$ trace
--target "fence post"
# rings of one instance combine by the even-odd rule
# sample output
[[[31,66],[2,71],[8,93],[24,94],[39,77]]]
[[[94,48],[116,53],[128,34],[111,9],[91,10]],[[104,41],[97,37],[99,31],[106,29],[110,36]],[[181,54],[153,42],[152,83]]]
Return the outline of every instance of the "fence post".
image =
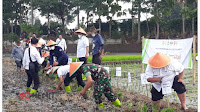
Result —
[[[193,84],[196,84],[196,36],[194,34],[193,39]]]

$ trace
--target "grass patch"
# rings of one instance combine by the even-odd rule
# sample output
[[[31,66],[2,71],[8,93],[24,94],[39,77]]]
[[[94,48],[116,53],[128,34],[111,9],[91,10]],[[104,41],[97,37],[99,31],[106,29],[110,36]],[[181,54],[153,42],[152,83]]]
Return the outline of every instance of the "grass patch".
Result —
[[[129,55],[125,56],[103,56],[102,62],[106,62],[121,61],[128,61],[141,60],[142,58],[142,56],[140,55]],[[77,57],[69,57],[72,58],[72,61],[75,62],[77,58],[77,61],[79,61]],[[87,61],[88,62],[92,62],[92,56],[90,56]]]

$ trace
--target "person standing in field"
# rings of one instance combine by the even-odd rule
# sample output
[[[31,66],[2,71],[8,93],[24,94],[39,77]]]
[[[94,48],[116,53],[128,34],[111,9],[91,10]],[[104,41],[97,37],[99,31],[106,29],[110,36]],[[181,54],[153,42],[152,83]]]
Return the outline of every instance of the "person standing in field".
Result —
[[[60,33],[59,38],[56,39],[56,41],[57,45],[61,47],[64,52],[68,51],[67,50],[67,45],[65,39],[64,40],[61,34]]]
[[[39,64],[42,64],[44,60],[44,57],[41,57],[40,54],[36,48],[36,47],[38,43],[38,38],[37,40],[34,36],[31,40],[31,46],[25,50],[24,56],[23,59],[23,66],[28,77],[26,91],[32,93],[36,93],[39,87],[39,77],[38,73],[40,69]],[[32,83],[33,80],[34,82],[34,86],[31,90],[31,87],[30,87]],[[42,52],[42,56],[44,55]]]
[[[184,67],[181,63],[175,60],[170,59],[170,57],[166,55],[159,53],[157,53],[149,59],[147,68],[146,69],[147,81],[152,83],[152,87],[151,91],[152,97],[152,102],[153,104],[158,106],[159,107],[158,110],[160,110],[161,103],[160,100],[163,99],[164,94],[170,94],[168,93],[164,93],[164,91],[168,91],[167,92],[171,91],[171,88],[173,88],[176,92],[178,96],[181,103],[182,108],[185,110],[187,110],[188,109],[186,105],[186,90],[183,79],[182,81]],[[176,75],[177,72],[180,75]],[[167,86],[167,90],[166,88]]]
[[[89,41],[87,37],[86,38],[87,33],[81,28],[76,31],[75,32],[76,35],[78,35],[79,40],[78,38],[77,51],[77,58],[79,58],[79,61],[83,61],[85,65],[86,63],[87,65],[87,60],[89,56]]]
[[[76,35],[78,35],[79,40],[78,38],[77,51],[77,58],[79,58],[79,61],[83,61],[85,65],[86,63],[87,65],[87,60],[89,56],[89,41],[87,37],[86,38],[87,33],[81,28],[76,31],[75,32]],[[86,78],[83,74],[83,77],[81,72],[75,72],[79,74],[78,76],[79,76],[85,80],[86,80]]]
[[[10,56],[11,62],[13,62],[13,58],[14,59],[17,66],[17,71],[18,73],[21,69],[23,56],[24,50],[22,46],[21,48],[21,43],[22,42],[18,41],[17,40],[16,45],[12,50],[11,57]]]
[[[104,53],[104,47],[103,49],[104,43],[104,42],[101,35],[96,32],[98,31],[94,26],[90,28],[90,32],[93,38],[93,42],[92,53],[93,57],[92,58],[92,63],[101,65],[101,61]]]

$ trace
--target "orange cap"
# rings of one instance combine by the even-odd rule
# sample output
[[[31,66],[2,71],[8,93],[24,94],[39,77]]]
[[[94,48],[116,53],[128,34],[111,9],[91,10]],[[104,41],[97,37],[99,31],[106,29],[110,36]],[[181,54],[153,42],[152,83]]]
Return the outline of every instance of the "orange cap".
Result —
[[[74,62],[70,63],[70,72],[69,73],[70,77],[80,68],[83,63],[84,62]]]
[[[76,31],[75,30],[75,34],[81,33],[82,34],[87,35],[87,33],[81,28],[79,29]]]
[[[155,55],[150,58],[148,62],[149,66],[151,66],[153,68],[161,68],[167,66],[170,62],[170,57],[166,55],[160,53],[156,53]]]
[[[48,47],[54,45],[58,44],[52,40],[50,40],[47,44],[46,46]]]
[[[50,56],[48,55],[51,54],[47,51],[46,51],[43,56],[44,57]]]

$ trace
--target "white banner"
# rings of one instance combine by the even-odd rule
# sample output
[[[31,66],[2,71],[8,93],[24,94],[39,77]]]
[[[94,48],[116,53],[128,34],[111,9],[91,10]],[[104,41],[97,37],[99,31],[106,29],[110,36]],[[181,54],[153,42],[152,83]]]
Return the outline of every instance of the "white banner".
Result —
[[[150,57],[151,57],[158,52],[161,53],[165,54],[169,56],[171,57],[169,58],[175,59],[182,63],[183,64],[185,68],[192,68],[192,49],[193,38],[189,38],[185,39],[172,40],[166,39],[143,39],[142,54],[142,63],[147,64]]]

